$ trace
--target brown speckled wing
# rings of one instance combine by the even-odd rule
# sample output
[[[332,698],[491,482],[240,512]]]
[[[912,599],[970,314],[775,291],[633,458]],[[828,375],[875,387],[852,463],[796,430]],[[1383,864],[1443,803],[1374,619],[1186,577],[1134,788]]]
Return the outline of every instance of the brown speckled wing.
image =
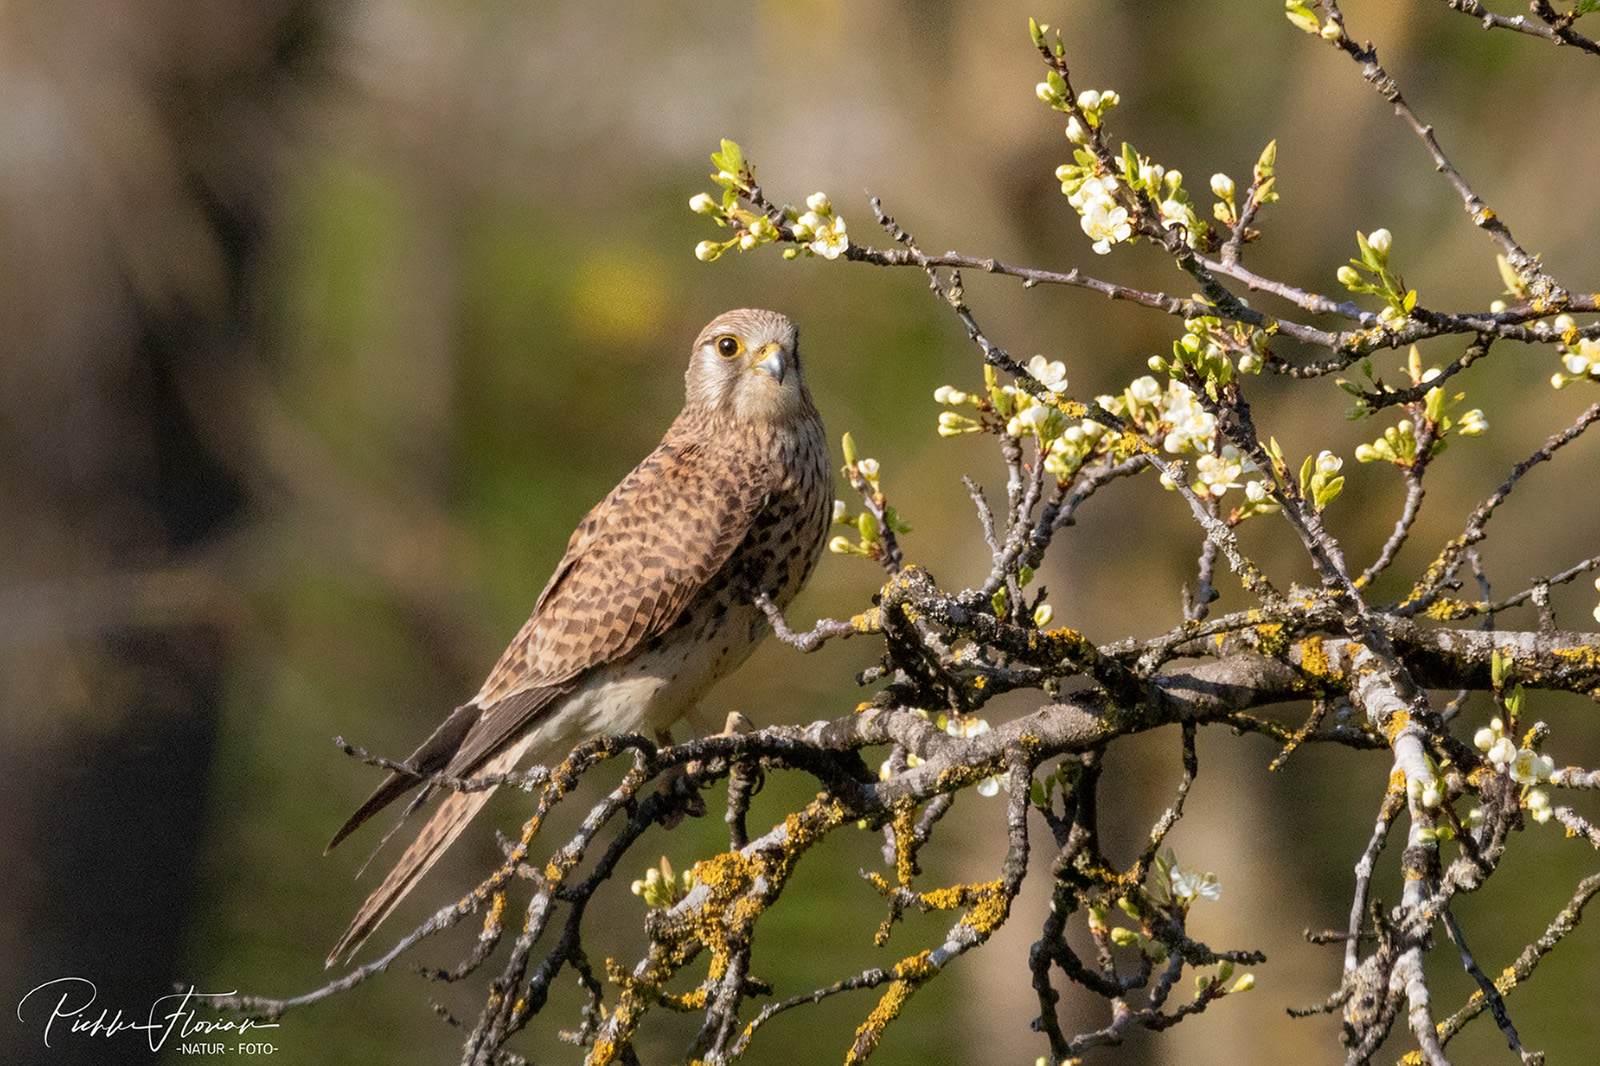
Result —
[[[675,430],[583,520],[528,622],[508,648],[474,700],[484,711],[463,741],[448,770],[455,774],[469,774],[487,757],[523,732],[556,692],[565,691],[589,669],[623,659],[669,628],[726,562],[746,536],[775,476],[745,458],[762,450],[731,447],[727,440],[710,450],[686,438]]]
[[[456,776],[510,772],[528,751],[528,728],[591,669],[621,661],[672,626],[743,542],[766,497],[769,482],[780,475],[744,458],[761,450],[736,448],[702,449],[675,425],[659,447],[584,518],[529,620],[508,648],[475,699],[459,709],[418,752],[418,757],[461,738],[445,771]],[[380,886],[368,898],[326,960],[330,966],[352,953],[417,883],[488,799],[490,791],[450,792]],[[335,837],[334,844],[382,806],[415,785],[415,778],[394,774]],[[462,737],[461,721],[474,719]]]

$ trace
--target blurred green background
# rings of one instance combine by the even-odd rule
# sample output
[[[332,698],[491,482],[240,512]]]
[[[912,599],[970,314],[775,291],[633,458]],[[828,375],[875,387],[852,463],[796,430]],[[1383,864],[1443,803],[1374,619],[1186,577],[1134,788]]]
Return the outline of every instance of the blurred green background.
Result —
[[[1187,178],[1198,199],[1215,170],[1244,184],[1263,145],[1277,138],[1280,202],[1263,211],[1257,271],[1327,293],[1359,230],[1393,229],[1395,263],[1429,308],[1482,308],[1500,292],[1492,245],[1352,62],[1289,26],[1279,4],[780,0],[673,5],[475,0],[9,0],[0,14],[0,879],[0,1062],[150,1062],[139,1035],[40,1037],[38,1016],[11,1009],[29,988],[65,975],[96,981],[102,1006],[139,1013],[172,983],[289,996],[323,982],[322,958],[375,878],[351,880],[375,831],[322,859],[323,842],[377,779],[331,744],[333,735],[398,758],[476,686],[532,604],[575,521],[654,443],[679,406],[687,343],[712,315],[735,306],[773,306],[800,322],[810,384],[833,439],[850,430],[913,530],[903,547],[951,589],[979,584],[989,564],[959,473],[997,484],[998,461],[985,441],[936,438],[934,388],[980,382],[977,351],[919,274],[759,253],[700,264],[691,249],[717,232],[687,209],[721,136],[738,140],[779,202],[826,189],[857,242],[883,244],[865,201],[870,192],[931,252],[948,248],[1186,294],[1188,281],[1146,244],[1095,257],[1052,176],[1069,154],[1060,117],[1038,102],[1027,16],[1063,29],[1076,87],[1119,90],[1114,133]],[[1174,842],[1181,861],[1219,874],[1224,900],[1197,909],[1193,931],[1214,946],[1266,950],[1256,991],[1121,1054],[1147,1062],[1336,1060],[1333,1023],[1286,1019],[1336,986],[1340,951],[1306,945],[1301,931],[1339,926],[1389,764],[1382,756],[1305,749],[1274,775],[1266,742],[1204,735],[1201,776]],[[1480,27],[1436,2],[1343,4],[1460,170],[1558,279],[1595,286],[1600,66],[1579,52]],[[1101,642],[1173,626],[1200,538],[1180,501],[1147,478],[1104,492],[1060,538],[1042,575],[1060,621]],[[1025,896],[1000,935],[913,999],[876,1062],[1030,1062],[1043,1051],[1024,963],[1047,901],[1043,839]],[[874,949],[882,906],[856,872],[882,862],[874,838],[844,832],[808,860],[757,938],[755,971],[790,996],[937,944],[945,924],[917,918]],[[1551,391],[1554,352],[1502,344],[1463,381],[1492,432],[1457,444],[1433,474],[1423,521],[1377,598],[1394,595],[1510,468],[1594,399],[1592,390]],[[1119,389],[1180,334],[1179,323],[1086,294],[968,275],[968,299],[993,341],[1062,360],[1081,395]],[[278,1062],[454,1062],[461,1036],[428,1009],[436,1000],[470,1024],[484,981],[436,986],[400,968],[269,1030]],[[1522,483],[1482,552],[1498,596],[1596,551],[1593,440]],[[1543,928],[1596,857],[1546,826],[1523,835],[1494,885],[1457,908],[1481,964],[1493,974]],[[711,701],[767,724],[842,715],[862,697],[851,679],[875,650],[858,640],[807,657],[773,644]],[[1600,1041],[1600,944],[1582,927],[1510,1006],[1527,1044],[1574,1062]],[[1332,382],[1250,381],[1257,424],[1297,455],[1328,447],[1347,457],[1389,422],[1351,424]],[[1117,859],[1131,858],[1177,781],[1177,737],[1161,733],[1116,748],[1104,801]],[[716,816],[649,836],[593,923],[590,958],[636,959],[642,904],[623,889],[662,853],[680,869],[726,845]],[[927,885],[994,877],[1003,846],[1000,802],[963,797],[924,859]],[[875,998],[870,992],[780,1017],[751,1061],[838,1062]],[[1362,566],[1394,524],[1398,479],[1348,461],[1349,486],[1327,520]],[[789,616],[797,625],[862,609],[882,576],[870,563],[830,555]],[[375,944],[457,894],[497,853],[487,824],[436,870]],[[1558,763],[1600,764],[1591,702],[1535,695]],[[576,1023],[577,983],[564,975],[549,1009],[514,1045],[535,1061],[578,1061],[556,1032]],[[1283,529],[1268,520],[1243,535],[1279,586],[1311,576]],[[1472,990],[1447,945],[1429,958],[1441,1018]],[[799,777],[770,780],[751,819],[758,831],[815,788]],[[697,1021],[658,1014],[644,1062],[679,1058]],[[1485,1022],[1450,1048],[1457,1062],[1502,1061],[1503,1041]],[[1593,629],[1587,580],[1553,591],[1558,623]],[[1078,1032],[1105,1024],[1098,1004],[1067,997],[1063,1025]],[[421,950],[429,965],[454,965],[472,931]],[[513,833],[527,804],[509,798],[491,821]],[[1390,381],[1405,358],[1398,351],[1373,360]],[[1451,341],[1423,350],[1431,364],[1460,354]],[[1035,705],[1016,698],[990,709],[996,719]],[[1399,894],[1390,854],[1377,892]]]

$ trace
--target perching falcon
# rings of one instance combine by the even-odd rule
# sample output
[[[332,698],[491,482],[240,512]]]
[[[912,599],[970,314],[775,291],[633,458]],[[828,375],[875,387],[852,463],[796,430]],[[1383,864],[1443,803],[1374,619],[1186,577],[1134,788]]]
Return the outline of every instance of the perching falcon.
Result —
[[[832,512],[831,476],[823,426],[802,378],[796,328],[788,318],[772,311],[745,309],[720,315],[701,332],[690,353],[685,406],[657,447],[583,518],[527,621],[472,700],[454,710],[406,761],[415,774],[393,773],[333,836],[329,850],[374,814],[438,771],[460,778],[509,773],[524,761],[560,757],[584,738],[626,732],[665,733],[717,680],[741,664],[770,630],[765,613],[752,602],[763,592],[781,609],[798,593],[820,556]],[[327,959],[329,966],[354,952],[432,866],[493,793],[450,791],[380,886],[369,896]]]

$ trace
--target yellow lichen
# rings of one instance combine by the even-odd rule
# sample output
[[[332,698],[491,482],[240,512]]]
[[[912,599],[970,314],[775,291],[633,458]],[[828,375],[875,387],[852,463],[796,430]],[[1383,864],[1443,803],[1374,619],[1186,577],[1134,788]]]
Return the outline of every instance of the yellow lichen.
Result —
[[[1330,660],[1325,650],[1323,638],[1315,634],[1304,639],[1301,643],[1301,670],[1320,680],[1331,680],[1335,677]]]
[[[704,987],[682,994],[663,994],[661,998],[662,1003],[671,1009],[683,1012],[698,1011],[704,1009],[709,995]]]
[[[892,969],[895,977],[877,1005],[855,1033],[855,1041],[844,1061],[847,1066],[863,1061],[875,1050],[887,1025],[901,1013],[907,1000],[919,987],[937,974],[939,968],[931,962],[931,951],[925,951],[903,960]]]
[[[1382,731],[1386,739],[1392,744],[1407,727],[1411,726],[1411,718],[1408,712],[1404,710],[1397,710],[1386,717],[1381,726]]]
[[[1600,644],[1595,645],[1583,645],[1567,648],[1554,648],[1551,652],[1552,657],[1566,665],[1587,671],[1600,670]]]
[[[894,841],[897,881],[901,887],[910,887],[916,870],[914,854],[915,825],[914,821],[915,801],[908,797],[896,802],[892,822]]]
[[[986,938],[1003,924],[1009,915],[1009,899],[997,881],[993,883],[994,891],[978,901],[969,914],[962,919],[962,923],[969,926]]]
[[[1256,632],[1258,647],[1262,654],[1275,658],[1283,657],[1288,649],[1288,642],[1284,626],[1280,623],[1266,623],[1258,626]]]
[[[854,632],[864,634],[880,632],[882,627],[879,607],[875,607],[855,615],[850,620],[850,624]]]

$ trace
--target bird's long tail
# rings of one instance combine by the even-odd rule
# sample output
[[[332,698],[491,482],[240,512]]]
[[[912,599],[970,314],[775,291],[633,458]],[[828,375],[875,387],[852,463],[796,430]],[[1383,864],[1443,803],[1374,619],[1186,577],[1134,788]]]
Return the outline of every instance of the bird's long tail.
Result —
[[[495,789],[490,788],[471,792],[452,790],[445,795],[438,808],[379,886],[369,895],[338,942],[327,957],[326,965],[331,967],[347,960],[400,903],[488,801]],[[512,772],[534,741],[531,735],[485,762],[473,776],[490,776]]]

